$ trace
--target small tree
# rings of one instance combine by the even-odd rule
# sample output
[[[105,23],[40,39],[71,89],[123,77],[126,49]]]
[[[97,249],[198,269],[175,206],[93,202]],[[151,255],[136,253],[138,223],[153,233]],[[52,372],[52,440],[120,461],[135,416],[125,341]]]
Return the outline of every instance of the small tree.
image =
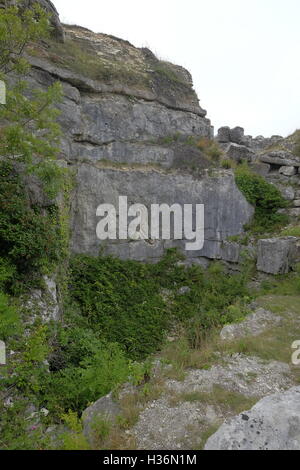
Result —
[[[63,171],[55,162],[59,150],[60,128],[56,121],[58,113],[56,106],[61,97],[61,87],[59,83],[55,83],[47,89],[33,89],[26,79],[31,69],[26,57],[26,48],[31,44],[47,38],[51,30],[49,16],[37,3],[27,9],[22,1],[13,6],[9,6],[10,2],[5,2],[5,7],[0,9],[0,78],[6,85],[6,104],[0,105],[0,259],[5,258],[15,269],[14,283],[22,273],[22,279],[28,277],[28,273],[34,274],[50,263],[56,263],[62,251],[61,212],[54,204],[46,210],[37,204],[33,207],[29,202],[23,176],[25,172],[36,173],[51,199],[54,198],[61,186]]]
[[[61,87],[59,83],[55,83],[45,91],[31,89],[26,81],[26,77],[30,70],[30,66],[25,56],[27,46],[32,43],[48,37],[50,32],[49,14],[44,11],[39,4],[35,4],[30,8],[22,8],[18,1],[15,6],[6,6],[0,9],[0,79],[6,84],[6,105],[0,105],[0,158],[24,163],[32,171],[36,171],[43,180],[49,181],[49,168],[53,172],[54,168],[51,162],[57,156],[59,145],[60,128],[56,121],[58,111],[54,105],[61,99]]]

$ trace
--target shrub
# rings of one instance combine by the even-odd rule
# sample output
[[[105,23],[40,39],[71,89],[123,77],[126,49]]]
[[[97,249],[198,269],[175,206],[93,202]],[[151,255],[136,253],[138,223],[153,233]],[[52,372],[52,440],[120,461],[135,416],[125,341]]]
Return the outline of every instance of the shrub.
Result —
[[[26,194],[25,188],[20,177],[10,163],[0,162],[0,256],[10,264],[15,266],[17,278],[24,277],[34,273],[34,271],[39,271],[43,266],[52,262],[58,261],[62,245],[57,209],[53,206],[44,211],[41,207],[30,207]]]
[[[225,309],[239,298],[247,296],[246,273],[230,276],[225,274],[222,265],[215,263],[206,273],[198,266],[187,268],[178,264],[179,255],[173,249],[157,265],[147,265],[131,261],[123,261],[111,258],[101,258],[95,259],[84,256],[77,256],[71,262],[71,294],[78,303],[90,326],[109,342],[116,342],[123,346],[126,353],[131,359],[141,359],[158,350],[171,323],[178,322],[190,325],[194,323],[203,331],[207,331],[213,326],[222,324],[222,316]],[[164,300],[160,292],[162,288],[170,290],[172,301]],[[179,294],[182,286],[189,287],[189,292],[184,295]]]
[[[83,315],[87,317],[95,330],[101,331],[105,338],[111,342],[117,342],[122,345],[129,356],[133,359],[141,359],[155,351],[161,342],[169,325],[169,317],[163,300],[159,293],[157,282],[151,275],[151,269],[146,265],[132,261],[125,262],[112,258],[93,258],[86,256],[77,256],[71,262],[71,290],[73,298],[79,302]]]
[[[279,190],[273,185],[269,183],[262,177],[254,173],[245,165],[240,165],[237,169],[235,175],[236,184],[244,195],[248,202],[255,207],[255,213],[253,221],[247,228],[254,233],[262,233],[268,231],[273,231],[278,228],[287,223],[288,217],[278,213],[278,209],[286,207],[287,203],[283,198]]]
[[[9,298],[7,295],[0,291],[0,340],[6,340],[17,334],[20,330],[20,323],[19,316],[17,310],[14,306],[10,304]]]

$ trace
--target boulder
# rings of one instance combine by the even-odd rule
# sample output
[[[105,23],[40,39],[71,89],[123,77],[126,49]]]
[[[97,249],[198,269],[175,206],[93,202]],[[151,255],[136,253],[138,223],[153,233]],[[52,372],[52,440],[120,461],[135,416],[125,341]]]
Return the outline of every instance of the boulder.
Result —
[[[295,198],[295,191],[293,187],[291,186],[282,185],[277,183],[276,185],[283,197],[285,199],[288,201],[293,201]]]
[[[283,166],[279,169],[279,173],[284,175],[285,176],[293,176],[297,173],[297,169],[293,166]]]
[[[238,163],[240,163],[244,161],[250,162],[254,159],[255,155],[255,152],[254,152],[246,146],[237,144],[235,143],[231,143],[226,152],[227,157],[228,157],[234,160]]]
[[[292,154],[294,153],[284,150],[278,150],[280,151],[275,151],[266,153],[260,156],[260,161],[264,163],[267,163],[273,165],[277,165],[281,167],[285,166],[290,167],[300,167],[300,158]]]
[[[230,141],[230,127],[226,126],[227,127],[222,127],[218,130],[217,141],[220,143],[229,143]]]
[[[108,395],[101,398],[85,410],[82,415],[83,429],[84,434],[88,440],[93,440],[93,424],[97,422],[97,419],[104,419],[113,422],[116,418],[121,412],[119,405],[115,402],[113,398],[112,393],[108,394]]]
[[[269,164],[264,163],[260,162],[256,162],[251,165],[252,170],[257,174],[264,177],[268,175],[271,169],[271,165]]]
[[[289,272],[296,260],[297,248],[297,243],[298,239],[295,237],[281,237],[283,238],[263,239],[259,240],[258,245],[258,250],[257,269],[262,272],[275,275],[280,274],[285,274]]]
[[[244,130],[242,127],[235,127],[235,128],[230,130],[230,141],[237,144],[242,145],[245,143],[245,139]]]
[[[283,393],[277,393],[262,399],[252,409],[226,421],[213,436],[209,437],[204,450],[300,450],[300,386],[291,388],[291,389]]]
[[[232,340],[248,336],[258,336],[264,331],[269,328],[281,323],[281,317],[277,316],[270,312],[260,307],[257,311],[247,316],[246,320],[239,323],[227,325],[221,330],[220,336],[222,340]]]
[[[290,216],[293,217],[297,218],[300,217],[300,207],[296,207],[296,208],[291,209],[288,211]]]

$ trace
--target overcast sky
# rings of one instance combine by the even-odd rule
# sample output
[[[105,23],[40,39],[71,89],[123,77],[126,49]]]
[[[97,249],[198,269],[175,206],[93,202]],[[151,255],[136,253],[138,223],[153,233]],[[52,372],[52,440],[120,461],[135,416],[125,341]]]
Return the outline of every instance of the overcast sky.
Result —
[[[111,34],[128,40],[138,47],[147,46],[161,58],[184,66],[193,74],[194,84],[202,105],[208,111],[208,115],[216,129],[223,125],[244,126],[246,134],[270,136],[274,134],[288,135],[300,126],[300,0],[110,0],[106,1],[96,0],[53,0],[61,16],[62,22],[82,25],[96,32]]]

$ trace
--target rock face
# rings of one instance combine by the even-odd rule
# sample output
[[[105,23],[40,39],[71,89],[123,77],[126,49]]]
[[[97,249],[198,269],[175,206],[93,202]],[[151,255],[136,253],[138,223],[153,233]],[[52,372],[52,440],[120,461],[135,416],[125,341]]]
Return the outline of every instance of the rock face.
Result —
[[[257,269],[262,272],[270,274],[287,274],[297,259],[297,245],[298,239],[294,237],[287,237],[285,238],[261,239],[258,243],[258,252]]]
[[[205,241],[204,248],[200,251],[187,251],[185,256],[194,258],[201,257],[237,262],[239,258],[239,246],[224,241],[232,235],[243,232],[243,225],[253,216],[253,209],[245,200],[235,185],[233,175],[229,172],[217,173],[215,177],[210,177],[205,171],[199,179],[188,175],[164,173],[156,170],[150,170],[102,169],[90,164],[81,164],[78,168],[78,188],[73,203],[73,229],[72,250],[77,253],[88,253],[96,256],[102,246],[106,253],[116,255],[124,259],[147,260],[157,261],[163,254],[164,249],[177,246],[184,249],[186,241],[133,241],[100,242],[96,237],[95,231],[97,223],[96,210],[98,205],[104,202],[111,204],[118,208],[118,195],[128,195],[128,204],[141,203],[150,209],[151,204],[160,203],[165,203],[171,206],[175,203],[186,204],[205,204]]]
[[[294,387],[286,392],[274,394],[263,399],[254,406],[249,412],[245,412],[223,424],[220,428],[206,443],[205,450],[300,450],[300,387]]]
[[[31,87],[47,86],[59,79],[63,85],[64,99],[60,106],[61,112],[60,121],[63,131],[62,147],[60,158],[73,168],[78,182],[72,202],[72,238],[71,245],[73,252],[98,255],[100,247],[107,254],[144,261],[155,261],[161,258],[166,248],[185,247],[185,241],[99,241],[96,236],[96,227],[99,220],[96,216],[96,208],[103,203],[114,204],[117,209],[119,196],[127,196],[129,205],[139,202],[149,208],[151,204],[205,204],[205,242],[203,250],[187,252],[189,259],[203,258],[220,259],[235,263],[239,261],[240,250],[238,245],[226,241],[228,237],[242,233],[244,225],[250,221],[254,211],[237,188],[232,173],[224,170],[208,171],[213,164],[203,152],[189,144],[189,139],[212,138],[212,128],[204,110],[199,105],[190,74],[182,68],[169,63],[159,61],[148,49],[137,49],[126,41],[102,34],[96,34],[83,28],[65,26],[66,43],[58,46],[54,43],[37,51],[30,59],[32,66]],[[236,140],[240,141],[241,131],[237,129],[233,133]]]

